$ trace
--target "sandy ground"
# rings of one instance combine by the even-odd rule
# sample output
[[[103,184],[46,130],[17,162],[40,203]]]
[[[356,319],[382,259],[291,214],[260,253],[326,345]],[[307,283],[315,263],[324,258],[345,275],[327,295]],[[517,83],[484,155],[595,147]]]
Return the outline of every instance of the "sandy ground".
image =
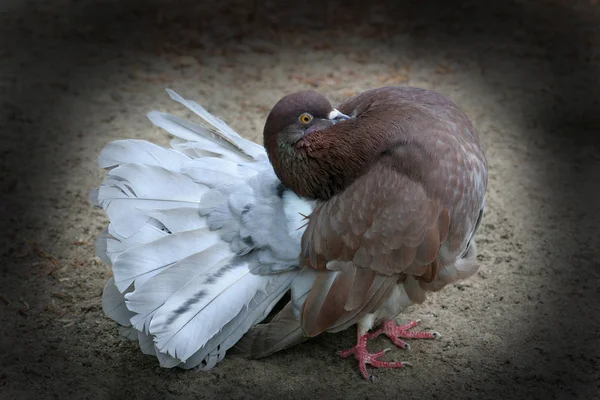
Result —
[[[427,399],[600,398],[600,254],[598,249],[600,158],[597,136],[600,132],[600,5],[595,1],[498,2],[484,7],[472,2],[403,2],[393,7],[377,1],[328,3],[307,1],[284,5],[243,2],[160,1],[58,0],[52,2],[4,0],[0,5],[0,98],[2,243],[0,249],[0,399],[193,398],[380,398]],[[374,371],[380,379],[375,385],[361,380],[355,361],[339,359],[334,352],[353,345],[355,330],[321,337],[257,362],[228,358],[208,374],[162,369],[131,342],[119,337],[115,325],[101,313],[101,291],[111,272],[94,255],[93,241],[108,220],[88,202],[88,191],[101,182],[103,172],[97,168],[96,157],[105,144],[120,138],[140,138],[167,145],[169,138],[144,117],[152,108],[192,117],[165,94],[165,86],[198,101],[246,137],[259,141],[268,110],[283,94],[315,87],[336,103],[361,90],[389,84],[405,84],[434,89],[452,98],[472,117],[486,149],[490,166],[488,210],[478,236],[481,271],[469,281],[449,287],[399,318],[422,318],[423,328],[441,331],[441,341],[414,341],[410,352],[393,349],[388,358],[413,362],[413,369]],[[371,344],[373,351],[389,346],[383,337]]]

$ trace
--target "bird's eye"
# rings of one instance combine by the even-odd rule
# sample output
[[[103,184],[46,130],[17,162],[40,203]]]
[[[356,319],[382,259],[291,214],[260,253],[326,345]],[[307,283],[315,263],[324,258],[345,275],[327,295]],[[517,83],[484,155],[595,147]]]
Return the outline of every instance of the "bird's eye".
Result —
[[[307,113],[304,113],[300,115],[299,120],[302,124],[307,124],[312,121],[313,118],[311,114]]]

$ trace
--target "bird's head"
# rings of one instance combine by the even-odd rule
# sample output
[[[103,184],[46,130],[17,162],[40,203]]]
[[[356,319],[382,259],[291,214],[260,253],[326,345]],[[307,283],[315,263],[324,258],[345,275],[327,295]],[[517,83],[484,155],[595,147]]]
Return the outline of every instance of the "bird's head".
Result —
[[[278,177],[284,184],[301,196],[324,199],[332,195],[336,190],[332,185],[330,181],[331,168],[325,164],[334,162],[330,158],[331,152],[317,151],[331,146],[323,146],[324,142],[332,144],[339,142],[332,127],[336,125],[336,132],[350,117],[334,108],[324,96],[313,91],[302,91],[285,96],[277,102],[267,117],[264,129],[264,144],[271,163]]]
[[[277,102],[269,114],[266,121],[263,134],[265,147],[270,157],[279,153],[294,154],[298,142],[309,135],[329,128],[337,123],[350,118],[333,107],[323,95],[313,91],[302,91],[285,96]]]

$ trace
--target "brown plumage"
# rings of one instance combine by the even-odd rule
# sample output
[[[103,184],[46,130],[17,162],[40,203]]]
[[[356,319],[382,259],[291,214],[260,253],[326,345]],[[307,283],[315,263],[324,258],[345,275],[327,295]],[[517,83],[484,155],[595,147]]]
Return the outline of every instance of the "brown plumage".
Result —
[[[359,360],[364,377],[368,377],[364,364],[398,367],[402,364],[384,365],[367,353],[361,342],[375,324],[395,318],[408,304],[423,302],[426,290],[438,290],[445,285],[473,274],[477,268],[473,237],[481,219],[487,185],[487,163],[475,130],[467,117],[454,103],[437,93],[422,89],[406,87],[386,87],[367,91],[339,105],[338,110],[351,118],[328,119],[334,109],[326,99],[314,92],[302,92],[285,97],[271,111],[264,128],[264,143],[275,172],[284,185],[301,196],[320,200],[310,217],[302,241],[301,263],[306,268],[317,270],[318,274],[306,298],[300,316],[301,338],[314,336],[326,331],[339,331],[355,323],[359,324],[359,343],[352,351]],[[300,118],[305,112],[311,115],[310,123]],[[257,339],[261,331],[260,325],[252,335]]]

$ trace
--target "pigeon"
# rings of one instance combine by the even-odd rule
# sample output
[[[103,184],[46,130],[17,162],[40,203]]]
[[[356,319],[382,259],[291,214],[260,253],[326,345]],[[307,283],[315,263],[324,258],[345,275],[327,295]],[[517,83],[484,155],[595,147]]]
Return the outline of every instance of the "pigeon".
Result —
[[[99,165],[108,171],[103,183],[90,194],[93,205],[103,209],[111,222],[96,241],[96,253],[112,269],[113,275],[106,283],[102,300],[104,312],[119,325],[122,335],[138,342],[143,353],[157,357],[161,367],[210,370],[228,354],[252,358],[264,357],[326,332],[338,332],[357,324],[357,346],[339,353],[342,357],[355,356],[364,379],[372,379],[365,367],[400,368],[410,363],[383,361],[379,359],[387,350],[373,354],[367,352],[366,341],[385,333],[399,348],[410,348],[403,339],[434,339],[439,333],[410,331],[419,321],[397,326],[394,320],[407,306],[424,302],[427,293],[474,274],[478,268],[474,238],[483,215],[487,182],[487,163],[475,130],[466,115],[452,102],[434,91],[408,87],[384,87],[363,92],[334,108],[324,96],[310,90],[284,96],[269,113],[264,130],[264,147],[245,139],[198,104],[168,90],[170,97],[195,113],[201,120],[194,122],[154,110],[148,114],[150,121],[175,137],[167,149],[142,140],[120,140],[108,144],[99,155]],[[268,317],[287,294],[289,299],[269,321]]]

